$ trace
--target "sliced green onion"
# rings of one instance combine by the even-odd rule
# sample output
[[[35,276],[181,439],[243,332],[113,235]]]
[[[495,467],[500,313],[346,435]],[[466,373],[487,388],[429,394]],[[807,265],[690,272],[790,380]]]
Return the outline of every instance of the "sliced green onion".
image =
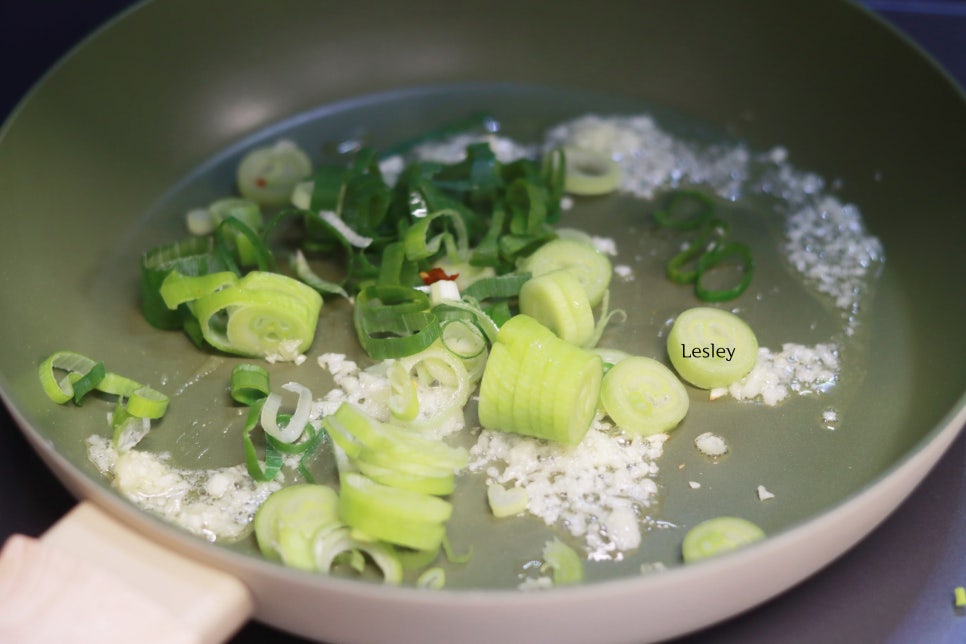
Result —
[[[208,209],[217,225],[229,219],[237,220],[252,230],[260,230],[264,223],[261,211],[258,204],[254,201],[246,198],[229,197],[217,200],[209,205]]]
[[[764,538],[765,534],[762,529],[750,521],[736,517],[724,516],[706,520],[694,526],[686,533],[682,545],[682,554],[685,563],[691,563],[741,548]]]
[[[573,549],[557,539],[547,541],[543,549],[544,569],[552,570],[552,577],[555,585],[567,585],[579,583],[583,580],[584,575],[583,566],[580,556]]]
[[[656,360],[641,356],[633,356],[621,360],[607,371],[603,378],[600,390],[600,401],[607,415],[622,429],[640,435],[648,435],[669,431],[678,425],[686,415],[689,407],[689,397],[686,389],[671,370]]]
[[[76,405],[80,405],[83,399],[87,394],[96,389],[98,384],[102,381],[106,373],[103,363],[97,362],[86,372],[82,374],[76,372],[68,375],[73,388],[73,400]]]
[[[48,397],[56,403],[61,404],[66,403],[74,397],[74,388],[70,375],[75,374],[80,377],[90,372],[98,363],[87,357],[71,351],[57,351],[41,363],[38,371],[41,384]],[[55,370],[65,371],[66,375],[58,382]]]
[[[424,571],[416,580],[416,586],[420,588],[431,589],[440,589],[444,587],[445,583],[445,572],[443,568],[439,567],[433,567]]]
[[[452,477],[458,468],[446,466],[440,463],[433,462],[431,458],[412,452],[409,444],[393,444],[389,449],[375,449],[367,447],[362,449],[353,464],[361,470],[360,464],[367,464],[380,468],[387,468],[394,474],[404,474],[398,478],[402,481],[409,479],[411,484],[403,485],[389,482],[385,484],[401,488],[425,491],[423,487],[436,487],[436,483]]]
[[[505,197],[505,202],[510,212],[510,232],[519,235],[538,235],[545,230],[548,211],[549,196],[544,186],[520,177],[507,186]]]
[[[434,256],[440,251],[441,246],[445,245],[446,254],[452,260],[466,260],[469,255],[468,234],[465,222],[460,212],[454,209],[444,209],[432,213],[417,220],[405,233],[403,240],[407,259],[416,261]],[[453,232],[446,230],[431,237],[431,225],[438,220],[448,223],[453,227]]]
[[[424,466],[437,472],[455,472],[468,464],[468,455],[465,449],[451,447],[440,441],[423,437],[408,429],[379,422],[352,404],[343,403],[335,413],[324,418],[323,425],[332,434],[333,440],[342,447],[350,458],[362,458],[367,455],[362,450],[367,450],[372,457],[378,459],[389,467]]]
[[[536,275],[521,287],[519,302],[520,313],[530,316],[551,330],[561,339],[577,346],[585,346],[593,338],[595,327],[594,315],[587,294],[575,274],[564,268]]]
[[[129,417],[147,420],[161,418],[166,411],[170,399],[166,395],[126,377],[105,370],[104,365],[78,353],[69,351],[58,351],[42,362],[38,370],[39,379],[42,387],[50,399],[61,405],[73,399],[78,406],[84,397],[92,391],[96,390],[119,397],[113,425],[115,429]],[[67,374],[59,382],[54,371],[63,371]]]
[[[758,342],[754,332],[747,323],[731,312],[711,307],[695,307],[678,314],[667,336],[667,352],[672,365],[682,378],[696,387],[707,389],[728,386],[748,374],[756,365],[758,353]]]
[[[697,236],[689,242],[687,247],[671,258],[666,265],[666,273],[669,279],[680,284],[692,284],[698,279],[699,273],[697,265],[698,259],[720,245],[728,232],[728,224],[719,218],[713,217],[706,220]],[[684,267],[694,263],[694,268],[690,269]]]
[[[501,327],[497,342],[491,349],[481,382],[479,400],[479,416],[482,426],[570,444],[578,444],[590,427],[597,408],[603,370],[601,358],[560,339],[533,318],[522,314],[513,317]]]
[[[247,153],[238,165],[237,174],[237,183],[239,191],[243,196],[264,206],[273,207],[285,205],[291,197],[294,186],[311,174],[312,166],[307,154],[294,143],[287,140],[280,140],[273,145],[257,148]]]
[[[192,237],[178,242],[161,246],[148,251],[141,257],[141,301],[142,313],[147,321],[154,327],[164,329],[176,329],[182,326],[182,312],[169,310],[160,294],[161,284],[173,269],[184,275],[199,275],[226,270],[229,266],[214,251],[213,237]]]
[[[468,319],[484,333],[488,342],[494,342],[499,332],[499,325],[471,298],[467,297],[462,300],[456,301],[451,300],[434,307],[433,311],[439,319],[451,320]]]
[[[510,298],[518,296],[523,284],[532,277],[530,273],[523,272],[480,278],[462,290],[463,295],[481,302],[493,298]]]
[[[466,449],[450,447],[439,441],[422,437],[409,430],[379,422],[352,405],[343,403],[337,411],[323,419],[323,426],[337,447],[337,462],[340,473],[345,474],[354,471],[362,474],[375,483],[396,489],[427,495],[447,495],[455,488],[455,472],[465,467],[469,461]],[[372,533],[361,525],[351,524],[367,533]]]
[[[149,387],[139,387],[131,393],[125,408],[131,415],[139,418],[152,419],[159,419],[165,414],[169,401],[168,396]]]
[[[265,455],[265,465],[263,469],[258,457],[257,451],[251,437],[251,433],[258,426],[262,407],[266,399],[259,399],[252,404],[249,410],[243,430],[243,440],[246,468],[252,479],[258,482],[273,481],[283,465],[283,455],[272,442],[266,442]]]
[[[372,244],[373,239],[358,233],[349,226],[337,213],[332,211],[323,210],[318,212],[319,218],[335,231],[348,245],[358,248],[366,248]]]
[[[622,176],[621,169],[611,158],[604,154],[590,149],[569,146],[564,149],[565,161],[564,190],[570,193],[583,196],[594,196],[606,194],[614,191],[620,187]]]
[[[419,352],[429,346],[440,336],[439,320],[429,310],[429,301],[427,295],[411,288],[399,286],[375,285],[366,288],[357,296],[353,314],[354,324],[360,344],[369,356],[376,360],[401,357]]]
[[[239,218],[232,216],[221,221],[215,233],[216,249],[220,249],[223,257],[230,257],[230,248],[234,246],[238,261],[244,266],[255,266],[261,271],[276,271],[276,262],[274,256],[258,232],[256,228]],[[229,236],[234,231],[234,237]]]
[[[176,309],[179,305],[191,302],[217,291],[238,281],[238,277],[235,273],[227,271],[195,276],[186,276],[173,269],[161,283],[160,292],[166,306],[170,309]]]
[[[441,339],[442,345],[453,354],[465,361],[474,358],[485,352],[488,345],[486,336],[477,324],[462,319],[447,320],[442,324]]]
[[[114,431],[113,436],[113,445],[118,452],[126,452],[138,444],[150,430],[150,420],[146,418],[139,418],[130,414],[119,399],[111,418],[111,424]]]
[[[682,230],[698,230],[696,237],[690,241],[686,247],[668,260],[666,270],[667,277],[678,284],[695,284],[695,295],[704,302],[718,302],[730,300],[741,295],[749,286],[753,276],[754,264],[749,247],[745,243],[727,241],[728,223],[713,215],[714,203],[711,197],[696,191],[685,190],[672,193],[667,199],[666,207],[653,213],[660,226]],[[736,257],[741,275],[736,284],[728,288],[719,289],[708,286],[709,274]]]
[[[283,428],[278,425],[278,414],[282,399],[278,393],[270,393],[265,400],[260,413],[260,423],[266,434],[284,443],[293,443],[304,433],[311,412],[312,400],[312,394],[309,389],[298,383],[291,382],[282,385],[282,389],[298,394],[298,399],[296,409],[289,422]]]
[[[137,390],[143,387],[141,384],[131,379],[113,372],[107,372],[104,377],[97,386],[98,390],[108,394],[116,395],[125,398],[129,397]]]
[[[754,265],[750,249],[747,245],[739,242],[730,242],[722,245],[706,253],[699,258],[697,268],[698,276],[695,282],[695,292],[699,299],[708,302],[718,302],[730,300],[736,298],[748,288],[753,277]],[[722,289],[715,289],[705,286],[705,278],[714,269],[733,257],[737,257],[740,262],[741,278],[734,287]]]
[[[312,343],[323,299],[315,290],[297,280],[279,274],[253,271],[231,286],[196,300],[194,310],[206,341],[218,350],[245,356],[291,360],[306,350]]]
[[[388,401],[388,407],[393,418],[401,422],[413,421],[419,414],[419,402],[417,392],[418,385],[415,379],[411,377],[408,369],[398,362],[394,362],[390,367],[387,375],[390,387],[390,393]]]
[[[698,228],[708,220],[713,215],[714,201],[704,193],[692,190],[680,190],[672,193],[668,199],[665,207],[655,212],[654,217],[658,224],[664,227],[682,230],[693,230]]]
[[[341,476],[339,513],[341,520],[346,524],[378,539],[419,550],[437,549],[441,544],[445,533],[444,524],[452,514],[451,503],[437,497],[380,484],[362,475],[349,472]]]
[[[594,246],[570,239],[556,239],[541,246],[520,264],[521,271],[529,271],[534,277],[560,269],[566,269],[574,275],[583,287],[592,307],[596,307],[601,301],[605,292],[609,286],[612,274],[612,267],[609,258]]]
[[[290,204],[303,211],[311,211],[312,197],[314,191],[315,185],[314,181],[299,181],[293,188],[290,200]]]
[[[593,333],[588,341],[584,343],[583,348],[592,349],[596,346],[607,327],[614,318],[618,318],[622,321],[626,321],[627,317],[627,312],[621,309],[609,310],[610,291],[606,290],[602,299],[600,311]]]
[[[507,489],[497,483],[492,483],[487,486],[487,498],[490,509],[493,515],[498,518],[502,518],[515,515],[525,511],[529,503],[529,495],[526,489],[521,487],[514,487]]]
[[[356,553],[367,555],[379,570],[382,575],[384,584],[399,585],[403,578],[403,566],[397,553],[388,545],[373,541],[362,540],[353,536],[353,529],[339,524],[337,527],[321,530],[315,538],[314,545],[315,570],[328,574],[340,556]],[[360,572],[365,565],[362,561],[351,565]]]
[[[260,550],[266,558],[282,561],[285,565],[305,570],[316,569],[315,535],[330,526],[338,525],[338,497],[335,491],[328,486],[313,484],[296,484],[273,492],[259,507],[253,520],[254,533]]]
[[[430,305],[434,307],[440,304],[444,304],[449,302],[460,301],[459,289],[455,282],[447,279],[435,281],[429,285]]]
[[[244,405],[249,406],[269,395],[270,391],[269,374],[267,370],[258,365],[245,363],[234,366],[230,378],[230,395],[232,399]]]
[[[420,352],[400,359],[399,364],[407,373],[416,377],[417,382],[428,388],[432,387],[445,388],[449,390],[446,400],[437,401],[433,409],[433,415],[440,416],[451,410],[462,410],[472,392],[470,377],[463,359],[444,347],[434,344]]]
[[[373,463],[367,460],[358,459],[353,462],[360,473],[379,483],[393,487],[436,496],[444,496],[452,493],[455,488],[455,478],[452,471],[434,471],[430,467],[428,472],[414,473],[398,467],[398,464],[384,465]]]
[[[548,218],[551,223],[555,221],[559,215],[560,208],[559,203],[565,189],[566,177],[566,154],[562,148],[557,147],[550,150],[543,158],[541,164],[541,174],[547,186],[552,210]]]
[[[187,230],[193,235],[200,236],[211,234],[216,228],[217,224],[211,212],[206,208],[196,208],[187,212],[185,217]]]
[[[507,214],[502,204],[495,203],[486,233],[473,250],[469,262],[473,265],[493,268],[500,266],[502,262],[500,242],[504,231]]]

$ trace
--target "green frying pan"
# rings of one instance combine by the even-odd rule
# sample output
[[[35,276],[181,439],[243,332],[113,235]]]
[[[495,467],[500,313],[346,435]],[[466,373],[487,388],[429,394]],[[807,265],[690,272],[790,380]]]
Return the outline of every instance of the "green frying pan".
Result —
[[[965,421],[966,304],[957,249],[964,236],[966,105],[960,92],[858,8],[840,2],[613,2],[598,6],[488,2],[441,11],[429,2],[412,2],[401,12],[394,3],[244,2],[200,4],[173,0],[140,5],[94,36],[46,77],[5,125],[0,138],[0,208],[10,225],[3,239],[3,338],[15,338],[0,356],[3,397],[31,444],[72,492],[155,545],[243,582],[227,600],[230,623],[207,631],[224,634],[249,614],[248,594],[259,619],[310,638],[339,641],[445,641],[458,631],[463,640],[641,641],[679,635],[738,613],[794,585],[851,547],[901,502],[951,443]],[[45,398],[35,378],[38,362],[57,349],[74,348],[142,381],[197,384],[186,388],[143,446],[191,466],[212,467],[239,462],[238,436],[210,437],[238,417],[219,397],[232,359],[214,363],[179,335],[157,332],[141,319],[137,306],[137,261],[143,250],[181,236],[184,210],[229,188],[233,164],[246,148],[284,135],[318,143],[362,132],[384,146],[481,107],[496,113],[511,134],[531,138],[547,126],[586,113],[649,113],[680,137],[765,151],[782,145],[798,167],[824,177],[841,201],[856,204],[886,253],[883,271],[863,305],[848,368],[830,397],[796,400],[774,408],[733,405],[711,411],[693,390],[694,412],[666,445],[659,481],[663,491],[659,518],[675,526],[648,533],[643,549],[622,561],[591,565],[584,586],[522,595],[513,576],[493,573],[520,567],[520,549],[550,534],[534,520],[494,526],[467,480],[452,537],[476,544],[472,563],[451,572],[449,588],[435,593],[301,573],[261,560],[251,543],[223,547],[186,534],[122,500],[87,457],[84,437],[103,431],[104,407],[60,408]],[[740,303],[764,345],[820,341],[840,319],[817,304],[820,298],[786,287],[782,258],[762,256],[753,292],[772,295]],[[644,274],[614,287],[614,303],[630,313],[623,329],[630,349],[658,356],[664,319],[695,301],[662,279]],[[733,555],[685,568],[676,558],[683,526],[726,512],[746,514],[767,529],[769,539]],[[634,200],[614,199],[576,207],[574,224],[618,240],[625,260],[661,242],[628,215]],[[311,354],[353,346],[347,319],[337,305],[325,318]],[[713,465],[694,451],[691,440],[712,425],[728,436],[732,453]],[[752,198],[725,207],[734,220],[762,207]],[[763,246],[776,232],[751,226],[743,234]],[[840,412],[834,431],[818,422],[829,404]],[[300,368],[276,366],[277,381],[306,377]],[[761,483],[779,494],[766,505],[753,492]],[[641,565],[658,561],[670,570],[642,576]],[[684,493],[697,477],[708,494]]]

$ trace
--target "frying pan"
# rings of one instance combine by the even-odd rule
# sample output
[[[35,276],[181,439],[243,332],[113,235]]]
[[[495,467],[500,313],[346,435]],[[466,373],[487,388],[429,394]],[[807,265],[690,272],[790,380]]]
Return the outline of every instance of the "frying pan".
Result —
[[[67,487],[156,542],[242,579],[255,597],[258,618],[309,636],[334,640],[445,639],[457,628],[471,636],[633,640],[664,637],[699,627],[758,603],[818,569],[872,529],[922,478],[963,425],[963,293],[955,249],[964,227],[957,215],[963,196],[963,99],[952,87],[854,7],[836,3],[728,5],[616,4],[592,13],[533,5],[515,11],[490,3],[443,14],[415,2],[385,35],[378,3],[341,7],[292,4],[297,21],[261,4],[232,3],[230,12],[172,2],[143,6],[91,40],[45,80],[7,125],[0,153],[6,220],[27,207],[38,216],[19,220],[2,242],[7,266],[31,266],[5,282],[4,337],[22,337],[2,358],[4,398],[28,439]],[[875,356],[849,439],[822,461],[828,495],[806,508],[790,509],[775,537],[750,550],[712,563],[651,577],[622,579],[534,597],[502,592],[459,591],[430,596],[301,575],[190,538],[121,502],[86,462],[77,435],[91,432],[75,414],[49,407],[34,382],[37,361],[59,346],[89,347],[120,370],[146,374],[163,362],[154,334],[138,326],[126,259],[137,256],[139,243],[174,232],[175,217],[158,209],[170,188],[218,152],[284,118],[373,93],[469,81],[553,85],[623,97],[692,114],[762,148],[781,142],[808,168],[841,180],[843,197],[861,205],[871,229],[883,240],[889,259],[877,305],[885,315],[876,321]],[[539,19],[549,36],[535,50],[528,25]],[[814,484],[815,473],[788,471],[796,485]],[[931,214],[927,237],[917,213],[926,206]],[[319,24],[327,24],[326,39],[314,35]],[[826,34],[818,57],[817,29]],[[43,291],[43,301],[24,295]],[[516,20],[496,20],[508,11]]]

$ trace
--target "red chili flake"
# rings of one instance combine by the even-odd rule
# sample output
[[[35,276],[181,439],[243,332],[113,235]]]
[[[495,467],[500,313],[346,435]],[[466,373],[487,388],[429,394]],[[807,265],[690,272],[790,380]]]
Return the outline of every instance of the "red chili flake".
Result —
[[[459,276],[459,272],[451,275],[447,275],[444,270],[438,267],[434,267],[428,271],[421,271],[420,276],[425,285],[430,285],[438,281],[445,280],[456,280]]]
[[[263,177],[259,177],[254,181],[255,185],[261,188],[262,188],[266,187],[267,183],[267,182]]]

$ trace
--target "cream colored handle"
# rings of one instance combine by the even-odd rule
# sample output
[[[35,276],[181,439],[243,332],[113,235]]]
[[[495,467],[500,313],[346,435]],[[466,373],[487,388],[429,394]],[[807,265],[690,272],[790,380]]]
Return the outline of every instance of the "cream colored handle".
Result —
[[[82,502],[39,539],[16,535],[7,541],[0,556],[0,642],[67,642],[76,641],[208,644],[227,641],[251,616],[254,608],[251,594],[243,583],[232,576],[182,556],[147,539],[88,502]]]

